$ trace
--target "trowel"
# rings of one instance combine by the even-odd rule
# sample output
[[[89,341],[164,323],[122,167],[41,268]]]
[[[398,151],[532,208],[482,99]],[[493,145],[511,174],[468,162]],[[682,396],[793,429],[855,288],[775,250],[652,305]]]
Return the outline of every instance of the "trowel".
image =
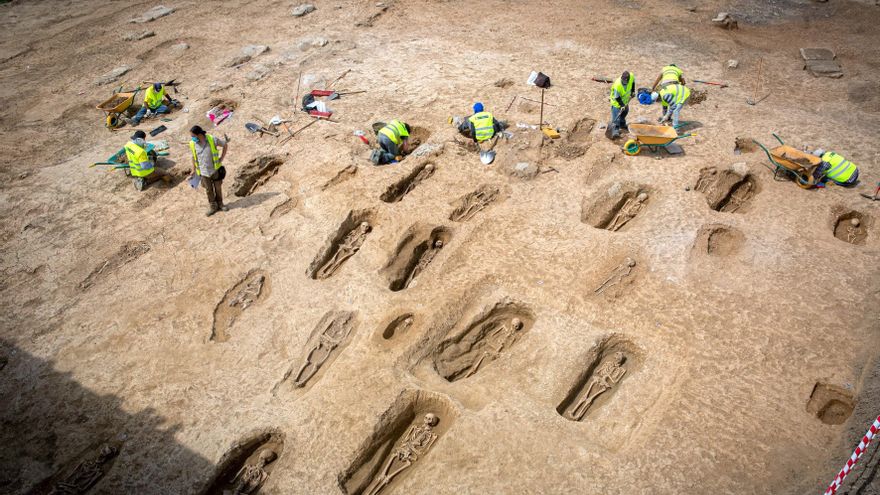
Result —
[[[493,149],[489,151],[480,151],[480,160],[483,164],[487,165],[491,164],[494,160],[496,153]]]

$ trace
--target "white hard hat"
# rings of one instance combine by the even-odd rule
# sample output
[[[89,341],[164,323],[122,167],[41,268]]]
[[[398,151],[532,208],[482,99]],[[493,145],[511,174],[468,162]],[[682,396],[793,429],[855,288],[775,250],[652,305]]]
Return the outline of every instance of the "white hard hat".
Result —
[[[820,148],[817,149],[813,151],[813,155],[820,157],[825,154],[825,150]]]
[[[657,92],[652,92],[651,95],[652,101],[657,101],[659,98],[659,93]]]

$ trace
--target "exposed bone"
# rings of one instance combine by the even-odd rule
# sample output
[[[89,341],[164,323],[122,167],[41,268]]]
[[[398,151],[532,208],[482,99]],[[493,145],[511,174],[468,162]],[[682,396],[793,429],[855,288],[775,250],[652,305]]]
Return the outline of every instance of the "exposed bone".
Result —
[[[263,449],[254,462],[243,465],[236,475],[231,481],[233,488],[231,491],[225,490],[223,495],[249,495],[255,493],[265,481],[268,477],[268,473],[265,468],[269,464],[275,461],[278,458],[276,452],[270,449]]]
[[[334,254],[317,272],[317,278],[322,279],[330,277],[343,263],[356,254],[363,244],[367,235],[371,230],[371,225],[367,222],[361,222],[359,226],[348,233],[338,246]]]
[[[80,462],[72,472],[62,480],[57,482],[51,490],[50,495],[78,495],[86,493],[92,487],[106,474],[104,466],[107,462],[118,454],[118,448],[104,444],[95,456]]]
[[[304,363],[295,376],[294,382],[294,386],[298,388],[304,387],[309,380],[313,377],[336,349],[348,335],[351,329],[348,325],[344,325],[340,319],[337,318],[330,321],[327,326],[319,335],[317,341],[308,352]]]
[[[593,291],[597,294],[600,294],[609,288],[618,284],[631,273],[636,264],[635,260],[628,257],[612,271],[611,275],[599,286]]]
[[[412,424],[402,437],[398,446],[385,462],[381,471],[374,480],[370,487],[365,491],[365,495],[377,495],[389,485],[393,480],[397,476],[411,466],[427,453],[438,437],[433,428],[439,423],[439,419],[434,413],[426,413],[421,424]]]
[[[635,198],[629,198],[617,213],[609,224],[607,229],[613,231],[617,231],[636,216],[641,210],[648,197],[646,193],[643,192],[638,194]]]
[[[578,400],[570,411],[570,417],[575,420],[580,421],[597,397],[601,394],[609,390],[620,381],[626,372],[626,369],[622,366],[626,358],[623,352],[616,352],[611,359],[600,365],[591,378],[580,399]]]
[[[516,332],[523,328],[523,321],[515,317],[510,320],[509,325],[503,324],[490,331],[485,337],[486,343],[484,350],[474,362],[466,374],[465,378],[472,376],[478,371],[481,365],[487,358],[491,361],[497,358],[504,349],[509,345],[510,341],[514,340]]]

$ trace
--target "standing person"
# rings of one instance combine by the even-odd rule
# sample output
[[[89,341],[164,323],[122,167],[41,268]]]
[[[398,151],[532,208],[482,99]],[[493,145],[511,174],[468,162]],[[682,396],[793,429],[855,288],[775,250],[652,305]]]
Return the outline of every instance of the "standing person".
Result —
[[[373,152],[371,159],[375,164],[385,164],[403,160],[403,155],[409,152],[408,140],[411,127],[397,118],[388,123],[377,132],[377,138],[380,149]]]
[[[628,105],[634,93],[635,81],[635,76],[628,71],[624,71],[619,78],[612,83],[610,95],[611,111],[611,121],[609,124],[610,133],[612,138],[619,136],[619,129],[628,130],[626,122],[626,117],[628,114]]]
[[[165,88],[163,84],[157,82],[148,87],[145,93],[143,104],[135,116],[129,121],[130,125],[138,125],[142,119],[146,117],[148,113],[155,114],[163,114],[171,112],[170,108],[175,102],[165,92]],[[165,104],[166,100],[168,104]]]
[[[162,180],[167,183],[171,178],[169,174],[165,171],[156,167],[147,150],[146,135],[143,131],[138,130],[131,136],[131,140],[123,146],[126,154],[128,165],[128,171],[133,178],[135,188],[139,191],[143,191],[147,185],[158,180]]]
[[[679,124],[680,111],[688,99],[691,93],[687,87],[679,84],[666,85],[659,93],[656,92],[652,93],[652,101],[661,100],[662,107],[664,107],[663,114],[658,121],[660,123],[669,122],[671,117],[673,128],[677,128]]]
[[[674,64],[670,64],[662,68],[660,75],[657,78],[652,86],[652,91],[656,91],[658,87],[662,88],[671,84],[676,84],[687,85],[683,75],[683,71]]]
[[[222,187],[222,182],[226,174],[222,162],[228,150],[228,144],[226,140],[207,134],[199,125],[191,127],[191,139],[190,146],[192,153],[194,174],[199,175],[201,184],[206,189],[209,206],[206,216],[210,216],[219,211],[227,211],[228,207],[223,204]],[[218,148],[222,148],[222,153],[218,152]]]

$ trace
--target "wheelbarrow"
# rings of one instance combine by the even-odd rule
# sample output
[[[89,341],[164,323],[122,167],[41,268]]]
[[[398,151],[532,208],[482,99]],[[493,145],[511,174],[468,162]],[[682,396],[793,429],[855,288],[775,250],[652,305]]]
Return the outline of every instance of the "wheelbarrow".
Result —
[[[116,93],[107,100],[95,107],[99,110],[104,111],[107,115],[105,122],[106,127],[112,130],[122,126],[125,122],[119,117],[131,107],[138,90],[131,92],[122,92]]]
[[[626,155],[633,156],[641,152],[642,147],[646,147],[655,153],[660,149],[665,149],[677,140],[696,135],[693,133],[688,133],[679,135],[675,128],[668,126],[641,124],[628,124],[629,132],[635,136],[633,139],[629,139],[623,146],[623,150]]]
[[[766,154],[773,167],[766,165],[774,174],[774,180],[794,180],[801,188],[808,189],[818,186],[813,173],[822,163],[820,158],[787,145],[782,140],[779,136],[773,133],[773,137],[779,142],[780,146],[769,149],[757,141],[753,140]]]
[[[94,162],[88,167],[91,168],[101,165],[105,165],[112,166],[109,171],[120,169],[124,169],[128,176],[128,170],[127,155],[124,147],[121,148],[104,162]],[[146,143],[146,149],[148,156],[148,158],[155,163],[159,156],[167,156],[170,154],[166,151],[158,151],[155,143]]]

